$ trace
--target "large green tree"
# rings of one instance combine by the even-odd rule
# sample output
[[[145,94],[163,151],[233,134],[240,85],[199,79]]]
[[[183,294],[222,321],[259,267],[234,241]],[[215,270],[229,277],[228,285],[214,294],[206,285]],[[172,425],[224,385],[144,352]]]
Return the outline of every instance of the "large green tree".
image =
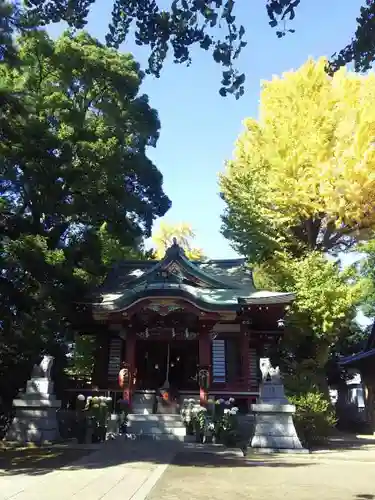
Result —
[[[223,66],[223,77],[220,92],[223,96],[230,92],[238,97],[243,94],[245,76],[238,71],[235,66],[237,58],[245,45],[245,31],[251,29],[236,16],[236,7],[241,0],[171,0],[169,5],[160,6],[156,0],[113,0],[112,19],[107,37],[108,44],[117,48],[131,33],[138,45],[146,45],[150,46],[149,71],[158,77],[168,51],[172,51],[176,63],[190,63],[192,46],[197,45],[204,50],[211,52],[215,61]],[[28,16],[16,16],[17,24],[23,26],[37,25],[64,20],[76,28],[81,28],[86,24],[89,11],[95,0],[25,0],[23,12]],[[333,71],[349,62],[354,61],[356,70],[361,71],[370,68],[375,56],[374,18],[375,4],[372,0],[366,0],[357,20],[358,26],[351,42],[337,54],[332,56],[328,69]],[[293,32],[291,21],[295,18],[301,0],[264,0],[264,5],[268,15],[270,26],[276,29],[276,35],[280,38],[289,32]],[[248,10],[253,7],[248,1]]]
[[[88,243],[87,247],[82,254],[86,262],[86,268],[78,271],[83,280],[87,279],[87,269],[92,269],[93,274],[89,275],[89,282],[93,287],[101,282],[113,265],[123,260],[132,259],[142,259],[153,258],[153,251],[145,251],[143,244],[135,242],[133,246],[124,246],[117,237],[110,235],[106,221],[94,235],[95,242]],[[77,331],[74,336],[69,336],[66,372],[68,376],[81,380],[91,381],[92,373],[94,365],[96,344],[95,343],[95,336]],[[93,249],[96,254],[96,259],[93,259]],[[94,243],[94,250],[92,244],[92,243]]]
[[[1,319],[0,328],[0,393],[10,399],[38,354],[63,338],[68,329],[72,301],[86,292],[88,286],[100,280],[115,251],[121,256],[126,252],[141,252],[143,238],[150,235],[153,220],[167,211],[171,203],[162,190],[162,175],[147,157],[147,148],[156,144],[160,125],[156,111],[149,106],[147,96],[138,94],[143,74],[132,57],[107,48],[84,32],[74,35],[68,31],[54,43],[43,31],[22,34],[18,42],[18,66],[4,62],[0,68],[0,88],[6,88],[12,98],[0,110],[0,268]]]
[[[279,291],[296,291],[296,299],[288,310],[285,336],[281,344],[277,349],[276,355],[284,373],[291,375],[290,381],[298,373],[302,378],[306,375],[310,383],[315,383],[325,390],[326,365],[334,353],[345,354],[349,348],[349,344],[355,343],[357,338],[362,338],[355,320],[358,304],[361,298],[361,283],[354,268],[341,269],[339,263],[328,259],[322,252],[312,251],[301,257],[294,256],[285,251],[276,253],[272,258],[255,266],[254,274],[257,287]]]
[[[9,2],[2,0],[0,0],[0,61],[6,60],[9,62],[15,59],[16,52],[13,37],[14,31],[17,27],[20,22],[19,12],[15,5],[13,5]]]

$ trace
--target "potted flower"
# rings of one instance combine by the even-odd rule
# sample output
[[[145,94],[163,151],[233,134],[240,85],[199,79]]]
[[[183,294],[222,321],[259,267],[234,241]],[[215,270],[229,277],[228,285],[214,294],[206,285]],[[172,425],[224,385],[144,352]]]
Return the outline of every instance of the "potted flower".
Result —
[[[203,443],[206,425],[206,416],[207,410],[204,406],[196,405],[193,409],[193,416],[194,414],[193,422],[195,433],[196,438],[196,442]]]
[[[234,446],[237,440],[238,428],[237,414],[239,410],[238,408],[233,406],[232,408],[228,408],[224,409],[223,416],[221,424],[221,428],[222,442],[227,446]]]
[[[213,443],[214,441],[215,424],[212,422],[213,421],[207,420],[204,433],[204,443]]]
[[[108,398],[101,396],[100,398],[99,409],[97,417],[97,423],[98,435],[99,441],[105,441],[108,423],[109,416],[110,412],[108,404]]]
[[[91,398],[87,398],[87,401],[85,409],[89,418],[91,419],[91,424],[93,427],[93,432],[92,441],[97,442],[104,441],[106,437],[107,424],[109,411],[107,403],[107,398],[100,396],[95,396]]]
[[[235,444],[238,432],[238,423],[237,414],[239,410],[235,405],[235,398],[230,398],[227,400],[219,399],[215,402],[214,409],[214,413],[212,418],[214,425],[214,438],[215,442],[223,443],[228,446]]]
[[[186,428],[187,435],[194,435],[194,420],[193,409],[196,404],[196,401],[192,398],[188,399],[185,399],[181,408],[180,412],[182,420]]]

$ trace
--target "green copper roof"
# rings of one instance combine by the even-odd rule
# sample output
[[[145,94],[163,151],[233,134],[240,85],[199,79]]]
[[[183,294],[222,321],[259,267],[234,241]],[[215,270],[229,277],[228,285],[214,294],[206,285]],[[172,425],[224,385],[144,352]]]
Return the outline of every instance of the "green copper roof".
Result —
[[[182,248],[174,242],[161,261],[128,261],[120,263],[111,270],[99,291],[100,302],[95,304],[97,309],[108,310],[118,310],[125,309],[138,300],[144,297],[180,297],[191,301],[204,308],[214,310],[236,310],[240,302],[248,304],[265,304],[276,303],[285,304],[291,302],[295,297],[293,293],[288,293],[257,291],[254,285],[252,274],[245,264],[245,259],[194,261],[187,259]]]

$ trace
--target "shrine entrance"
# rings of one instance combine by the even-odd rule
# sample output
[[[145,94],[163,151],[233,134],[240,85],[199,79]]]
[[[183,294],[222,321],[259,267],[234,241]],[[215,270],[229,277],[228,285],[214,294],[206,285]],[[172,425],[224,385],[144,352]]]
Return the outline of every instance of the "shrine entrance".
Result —
[[[156,390],[161,388],[168,384],[171,392],[178,392],[182,390],[197,390],[198,386],[197,376],[199,359],[199,349],[198,340],[156,340],[136,340],[136,389],[141,390]]]

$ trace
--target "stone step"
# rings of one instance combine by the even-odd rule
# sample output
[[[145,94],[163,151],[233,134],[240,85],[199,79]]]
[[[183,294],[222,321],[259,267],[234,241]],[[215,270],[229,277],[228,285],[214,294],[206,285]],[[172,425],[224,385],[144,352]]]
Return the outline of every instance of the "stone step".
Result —
[[[177,420],[173,421],[174,420],[166,421],[144,420],[136,420],[129,418],[128,419],[128,425],[131,426],[135,427],[136,426],[140,428],[147,428],[154,427],[163,428],[167,427],[172,428],[185,428],[184,424],[181,420]]]
[[[195,436],[191,436],[187,435],[183,436],[179,436],[174,434],[169,434],[165,433],[159,434],[144,434],[146,433],[138,434],[132,434],[132,433],[128,435],[130,439],[139,440],[159,441],[190,442],[195,442]]]
[[[145,415],[152,414],[153,412],[153,407],[145,407],[144,405],[140,406],[136,406],[132,405],[132,413],[134,414],[141,415]]]
[[[136,414],[133,413],[128,415],[128,432],[136,439],[140,438],[144,439],[161,440],[169,440],[186,441],[187,439],[185,426],[179,415],[173,414],[150,414],[152,415]]]
[[[151,414],[147,415],[141,414],[136,414],[132,413],[128,415],[128,420],[130,421],[149,422],[182,422],[181,417],[180,415],[176,414]]]
[[[164,427],[152,426],[148,427],[132,426],[128,426],[128,432],[138,434],[160,435],[165,434],[169,434],[181,437],[186,436],[186,431],[185,427]]]
[[[186,427],[182,424],[172,425],[174,424],[161,425],[157,423],[132,422],[128,422],[128,428],[132,430],[132,432],[156,433],[165,432],[172,432],[176,431],[178,433],[182,432],[186,432]]]

